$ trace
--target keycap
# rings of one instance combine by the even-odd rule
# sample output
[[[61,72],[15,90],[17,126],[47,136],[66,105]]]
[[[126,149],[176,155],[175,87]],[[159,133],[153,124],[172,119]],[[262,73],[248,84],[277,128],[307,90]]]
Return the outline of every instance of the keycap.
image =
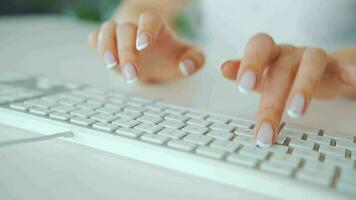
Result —
[[[276,144],[272,146],[268,149],[270,152],[279,153],[287,153],[289,149],[287,146],[284,146]]]
[[[152,110],[161,111],[166,108],[167,108],[167,106],[154,104],[147,104],[149,105],[145,105],[145,107],[151,109]]]
[[[53,111],[43,108],[37,107],[33,107],[29,109],[29,112],[32,113],[45,116],[46,115],[47,115]]]
[[[140,122],[136,120],[124,118],[120,118],[118,119],[113,121],[112,124],[118,125],[123,127],[130,128],[135,126],[139,124],[140,124]]]
[[[325,144],[330,145],[331,141],[331,138],[327,137],[320,136],[314,135],[308,135],[307,139],[305,140],[310,141],[321,144]]]
[[[232,119],[228,124],[232,126],[238,127],[241,128],[246,128],[248,129],[252,127],[253,125],[253,123],[248,121],[233,119]]]
[[[75,110],[70,113],[70,114],[85,118],[88,117],[89,117],[96,114],[96,112],[91,110],[85,109],[77,109],[79,110]]]
[[[281,135],[277,135],[276,144],[284,145],[286,143],[287,137],[288,136]]]
[[[290,166],[278,163],[272,162],[270,162],[266,161],[268,162],[264,162],[260,165],[260,169],[264,170],[265,171],[270,172],[281,175],[286,176],[290,176],[293,172],[294,168]]]
[[[234,136],[233,141],[244,145],[255,146],[256,146],[256,139],[251,137],[242,135],[239,135],[235,137]]]
[[[140,124],[134,128],[148,133],[155,133],[161,130],[162,128],[163,130],[163,127],[153,124],[146,123],[142,123]]]
[[[229,140],[235,135],[230,132],[218,130],[211,130],[207,133],[206,134],[206,135],[214,138],[219,139]]]
[[[353,142],[354,140],[354,136],[342,133],[338,133],[326,131],[323,133],[324,138],[325,137],[329,137],[335,139],[348,141]]]
[[[182,130],[190,133],[199,134],[203,134],[209,131],[209,129],[205,127],[192,125],[186,125]]]
[[[102,107],[102,104],[98,103],[100,104],[96,103],[91,103],[85,102],[87,103],[83,103],[77,104],[77,107],[84,109],[92,110]]]
[[[109,114],[110,115],[115,114],[121,111],[121,108],[119,107],[110,107],[104,106],[106,107],[103,107],[96,109],[97,112],[105,114]]]
[[[341,192],[350,194],[351,195],[356,196],[356,191],[355,186],[356,182],[355,182],[352,184],[348,182],[339,181],[336,185],[336,189]]]
[[[65,121],[68,120],[74,116],[65,113],[55,112],[52,113],[50,113],[49,116],[50,118],[57,119]]]
[[[179,140],[171,140],[166,144],[170,147],[186,151],[191,151],[197,146],[196,144],[185,141]]]
[[[348,158],[332,155],[326,154],[324,160],[325,163],[329,163],[333,165],[348,169],[348,168],[353,169],[354,167],[354,161]],[[356,174],[356,171],[355,172]]]
[[[9,106],[14,109],[19,110],[25,111],[31,109],[29,108],[33,107],[32,105],[28,105],[23,103],[14,103]]]
[[[224,124],[230,121],[231,119],[227,117],[215,115],[211,115],[213,116],[210,116],[206,119],[209,121],[215,122],[218,123],[222,123]]]
[[[102,122],[98,122],[96,123],[95,123],[92,125],[94,129],[98,129],[99,130],[111,132],[118,128],[118,126],[116,125]]]
[[[308,150],[304,148],[300,148],[296,147],[293,150],[292,155],[297,156],[301,158],[313,160],[319,160],[320,154],[319,152]]]
[[[203,119],[197,118],[191,118],[193,119],[189,119],[186,123],[188,124],[200,126],[208,127],[212,122],[207,121]]]
[[[181,139],[183,137],[189,133],[187,133],[178,129],[172,128],[164,128],[164,129],[160,131],[156,134],[161,135],[174,139]]]
[[[312,150],[314,148],[314,144],[316,143],[313,142],[302,140],[296,138],[292,138],[289,143],[289,146],[294,147],[304,148],[310,150]]]
[[[180,121],[184,122],[190,119],[189,118],[189,117],[183,115],[175,114],[168,114],[163,118],[167,119]]]
[[[287,165],[296,168],[300,163],[301,159],[297,157],[292,156],[289,154],[281,154],[275,153],[269,158],[270,162],[278,163],[283,165]]]
[[[207,117],[208,115],[205,113],[193,111],[188,111],[185,115],[189,117],[199,119],[203,119]]]
[[[136,119],[137,120],[143,122],[149,123],[153,123],[155,124],[160,122],[164,119],[160,117],[150,116],[143,116]]]
[[[346,148],[347,149],[352,150],[356,150],[356,143],[355,143],[348,141],[336,139],[336,147]]]
[[[227,153],[223,150],[209,147],[205,146],[201,146],[196,149],[196,153],[200,155],[202,155],[213,158],[218,159],[222,159],[226,154]]]
[[[62,105],[75,106],[78,104],[84,102],[81,100],[70,99],[64,98],[66,99],[62,99],[57,102]]]
[[[178,114],[182,114],[186,113],[186,111],[182,109],[176,108],[168,108],[165,110],[163,111],[167,113]]]
[[[154,116],[159,117],[163,117],[167,114],[161,111],[153,110],[149,109],[144,111],[144,115]]]
[[[105,114],[101,113],[98,113],[100,114],[96,114],[90,117],[90,118],[100,122],[102,122],[106,123],[111,122],[117,119],[119,117],[112,115]]]
[[[296,177],[299,180],[305,181],[311,183],[324,186],[328,186],[331,185],[333,176],[322,174],[318,172],[314,171],[307,171],[301,170],[297,172]]]
[[[356,160],[356,150],[352,150],[351,153],[351,159]]]
[[[209,145],[213,148],[215,148],[223,150],[231,153],[236,151],[240,146],[241,145],[232,141],[220,140],[218,139],[214,141]]]
[[[242,128],[238,128],[233,132],[237,135],[242,135],[250,137],[255,137],[254,133],[252,129]]]
[[[326,164],[326,163],[319,161],[318,161],[309,160],[305,162],[303,167],[304,171],[309,171],[316,172],[329,175],[334,175],[336,168],[335,166]]]
[[[257,158],[245,155],[237,154],[232,154],[226,157],[228,162],[240,165],[243,165],[252,168],[256,166],[258,162],[258,160]]]
[[[195,134],[189,134],[183,138],[183,140],[189,142],[194,143],[200,145],[206,145],[212,141],[212,138],[208,136]]]
[[[209,128],[215,130],[219,130],[231,132],[234,130],[234,127],[230,126],[226,124],[217,123],[213,123]]]
[[[164,120],[160,123],[159,124],[159,125],[170,128],[174,128],[179,129],[183,127],[184,125],[185,127],[185,123],[184,123],[180,121],[170,120],[166,119]]]
[[[75,117],[71,119],[70,118],[70,122],[76,124],[87,126],[88,126],[96,122],[96,121],[91,119],[80,117]]]
[[[316,129],[308,127],[303,127],[295,125],[287,124],[282,128],[286,130],[287,130],[300,132],[305,133],[309,135],[318,135],[320,131],[319,129]]]
[[[57,103],[52,102],[39,99],[37,99],[33,100],[25,101],[24,104],[30,105],[42,108],[48,108],[58,105]]]
[[[140,138],[144,141],[145,141],[157,144],[162,144],[168,141],[169,139],[169,138],[164,136],[150,133],[147,133],[143,134]]]
[[[133,106],[127,106],[123,108],[125,111],[136,112],[136,113],[140,113],[144,111],[144,108],[143,107]]]
[[[343,157],[345,156],[345,150],[344,148],[329,146],[331,145],[320,144],[319,147],[319,152],[324,152],[322,153],[328,154],[335,155]]]
[[[266,158],[269,153],[269,151],[265,149],[257,148],[259,147],[249,146],[245,146],[241,148],[238,153],[242,155],[247,155],[253,157],[254,157],[261,160]]]
[[[77,109],[76,107],[72,106],[63,105],[59,105],[57,106],[51,107],[51,110],[63,113],[68,113]]]
[[[116,130],[116,134],[125,136],[129,137],[136,138],[142,135],[143,133],[144,135],[144,132],[136,129],[127,128],[125,127],[121,127],[123,128],[119,128]]]
[[[278,134],[281,135],[294,139],[292,138],[298,139],[302,139],[303,135],[303,132],[299,132],[290,130],[280,130],[282,131]]]
[[[136,112],[126,111],[121,111],[123,112],[119,112],[114,115],[124,118],[133,119],[135,119],[141,116],[142,115]]]

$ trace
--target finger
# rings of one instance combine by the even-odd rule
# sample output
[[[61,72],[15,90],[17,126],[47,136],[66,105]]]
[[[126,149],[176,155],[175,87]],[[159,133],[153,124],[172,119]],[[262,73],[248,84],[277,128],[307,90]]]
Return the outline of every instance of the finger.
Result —
[[[88,35],[88,41],[90,45],[94,48],[97,48],[98,38],[98,32],[97,30],[92,32]]]
[[[160,31],[162,26],[162,22],[161,18],[157,15],[151,12],[145,12],[140,15],[139,20],[137,34],[136,48],[139,52],[140,51],[148,47],[150,43],[152,43],[157,37]]]
[[[248,93],[255,89],[258,84],[260,84],[262,75],[265,68],[270,65],[273,60],[277,57],[279,50],[278,46],[275,43],[271,37],[265,34],[258,34],[250,39],[246,47],[245,52],[241,61],[240,67],[237,80],[239,84],[239,89],[241,93]]]
[[[181,57],[177,60],[181,61],[179,63],[179,69],[180,71],[183,76],[189,76],[191,75],[197,71],[203,66],[205,62],[205,58],[203,53],[200,48],[194,46],[189,48],[180,56]]]
[[[117,27],[116,35],[117,40],[118,52],[119,55],[120,65],[124,80],[128,83],[131,83],[136,81],[138,77],[138,67],[137,69],[138,56],[137,51],[135,45],[137,26],[132,23],[126,23],[122,24],[119,24]]]
[[[348,64],[348,65],[340,67],[339,66],[340,72],[340,76],[342,83],[343,83],[347,85],[356,87],[356,64]]]
[[[267,147],[271,145],[275,140],[275,136],[278,132],[281,119],[289,92],[294,79],[299,62],[290,56],[282,56],[270,67],[267,73],[266,77],[264,81],[263,90],[258,113],[256,130],[257,134],[257,144],[262,147]]]
[[[98,51],[99,55],[103,56],[103,58],[109,69],[116,67],[118,63],[117,49],[116,44],[115,31],[116,27],[116,23],[112,21],[106,21],[108,22],[104,22],[100,29],[98,36]]]
[[[221,70],[224,77],[231,80],[236,80],[237,76],[237,74],[240,64],[241,61],[239,60],[231,60],[224,62],[221,66]]]
[[[290,117],[297,118],[301,117],[305,112],[310,102],[313,95],[313,91],[320,82],[325,71],[327,65],[328,59],[327,54],[322,49],[314,48],[307,48],[304,52],[297,74],[290,93],[290,99],[288,108],[287,112]]]

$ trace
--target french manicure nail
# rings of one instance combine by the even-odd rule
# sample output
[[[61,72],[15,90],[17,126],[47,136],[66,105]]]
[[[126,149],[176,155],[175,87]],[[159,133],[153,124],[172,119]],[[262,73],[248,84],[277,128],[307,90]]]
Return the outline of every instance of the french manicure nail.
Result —
[[[295,94],[297,95],[294,95],[289,105],[287,112],[290,117],[295,118],[300,118],[302,115],[304,108],[305,102],[305,98],[304,96],[300,94]]]
[[[251,93],[251,92],[254,88],[256,81],[256,74],[252,71],[249,70],[249,71],[244,72],[244,73],[241,78],[239,84],[239,91],[244,94],[246,94]]]
[[[272,145],[273,133],[273,129],[270,123],[266,122],[264,122],[260,127],[258,131],[257,138],[257,144],[258,146],[263,148],[270,147]]]
[[[136,45],[136,49],[139,51],[143,50],[145,48],[149,45],[149,37],[147,33],[143,32],[139,34],[137,38]]]
[[[125,82],[130,83],[132,83],[136,81],[137,79],[137,75],[136,70],[133,64],[129,63],[128,63],[124,65],[123,70],[123,74],[125,81]]]
[[[117,62],[115,58],[115,57],[111,51],[105,51],[103,55],[104,60],[106,63],[107,65],[105,66],[109,69],[113,68],[117,66]]]
[[[193,61],[190,59],[187,59],[183,60],[183,61],[179,63],[179,68],[181,72],[184,76],[188,76],[192,74],[193,73],[195,69],[195,65]]]

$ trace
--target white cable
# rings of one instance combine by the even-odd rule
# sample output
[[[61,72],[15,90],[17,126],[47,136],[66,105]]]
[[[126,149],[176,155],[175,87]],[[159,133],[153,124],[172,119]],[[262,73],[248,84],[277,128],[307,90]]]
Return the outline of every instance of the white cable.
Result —
[[[27,138],[15,140],[6,141],[4,142],[0,142],[0,148],[2,147],[15,145],[20,144],[36,142],[44,141],[58,138],[62,137],[66,138],[71,137],[73,137],[73,132],[68,131],[66,132],[56,133],[54,134],[37,137]]]

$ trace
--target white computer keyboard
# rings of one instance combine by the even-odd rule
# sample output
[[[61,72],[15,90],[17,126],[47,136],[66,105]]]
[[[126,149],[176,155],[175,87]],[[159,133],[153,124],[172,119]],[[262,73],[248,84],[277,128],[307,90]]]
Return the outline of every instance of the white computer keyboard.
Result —
[[[6,124],[44,134],[51,134],[62,131],[70,131],[74,132],[74,137],[66,140],[164,167],[188,173],[226,184],[282,199],[356,199],[356,145],[355,137],[351,135],[329,132],[325,130],[298,127],[286,124],[282,125],[278,136],[277,143],[270,148],[264,149],[257,147],[252,129],[255,123],[238,118],[200,111],[141,97],[126,95],[119,91],[113,90],[104,91],[85,86],[55,83],[48,80],[25,76],[2,74],[0,78],[0,123]]]

